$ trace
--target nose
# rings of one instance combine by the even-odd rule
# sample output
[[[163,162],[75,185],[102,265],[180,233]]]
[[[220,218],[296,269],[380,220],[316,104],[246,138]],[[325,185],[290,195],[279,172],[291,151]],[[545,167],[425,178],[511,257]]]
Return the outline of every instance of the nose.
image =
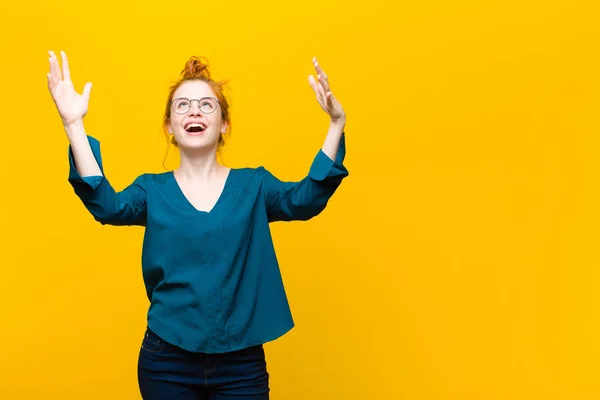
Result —
[[[192,115],[201,115],[202,113],[200,109],[200,101],[198,100],[192,100],[191,102],[190,109],[189,113]]]

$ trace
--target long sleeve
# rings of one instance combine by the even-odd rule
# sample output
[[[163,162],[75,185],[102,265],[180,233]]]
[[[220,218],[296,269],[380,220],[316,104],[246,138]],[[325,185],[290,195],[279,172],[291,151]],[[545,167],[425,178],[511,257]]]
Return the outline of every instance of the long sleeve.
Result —
[[[128,186],[120,192],[116,192],[104,175],[99,141],[88,135],[91,148],[103,175],[99,176],[81,177],[75,166],[72,150],[69,145],[69,161],[70,165],[68,180],[74,189],[76,195],[80,198],[87,210],[91,213],[95,220],[103,224],[116,225],[145,225],[146,219],[146,192],[144,188],[144,175],[140,175]]]
[[[307,220],[321,213],[325,208],[329,200],[341,183],[343,179],[349,175],[348,171],[343,164],[346,152],[345,143],[345,134],[341,138],[335,160],[332,160],[320,149],[314,159],[307,176],[302,180],[295,182],[283,182],[266,170],[264,175],[263,186],[269,222],[278,221]]]

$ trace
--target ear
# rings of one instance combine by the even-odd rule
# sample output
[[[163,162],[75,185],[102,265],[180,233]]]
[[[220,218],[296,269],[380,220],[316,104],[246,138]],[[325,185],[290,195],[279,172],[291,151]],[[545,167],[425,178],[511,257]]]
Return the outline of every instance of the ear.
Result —
[[[226,121],[222,122],[221,133],[224,134],[226,133],[229,126],[228,122],[224,122]]]

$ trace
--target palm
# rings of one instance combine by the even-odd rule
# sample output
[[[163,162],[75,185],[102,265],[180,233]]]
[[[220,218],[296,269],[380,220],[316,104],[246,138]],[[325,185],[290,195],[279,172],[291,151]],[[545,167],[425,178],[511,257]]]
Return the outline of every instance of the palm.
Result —
[[[57,59],[53,52],[50,52],[50,73],[48,74],[48,87],[59,114],[64,124],[70,124],[81,119],[87,114],[91,84],[87,83],[82,94],[76,92],[70,78],[70,72],[67,58],[65,54],[61,52],[63,63],[63,74],[61,74]]]
[[[332,121],[336,122],[341,120],[345,120],[345,113],[341,105],[331,91],[329,83],[328,77],[319,65],[315,57],[313,62],[317,75],[317,80],[313,76],[309,76],[309,82],[315,93],[320,106],[330,117]]]

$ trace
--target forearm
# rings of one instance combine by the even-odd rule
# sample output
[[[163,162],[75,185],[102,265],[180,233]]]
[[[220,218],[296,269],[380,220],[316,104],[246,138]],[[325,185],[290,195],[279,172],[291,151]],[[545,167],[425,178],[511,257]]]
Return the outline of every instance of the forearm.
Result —
[[[323,147],[316,155],[311,166],[307,177],[299,181],[293,181],[283,182],[264,169],[265,177],[262,185],[265,191],[267,211],[270,222],[275,221],[307,220],[321,213],[325,208],[329,200],[345,177],[348,176],[348,171],[343,164],[346,150],[344,131],[345,127],[345,120],[338,119],[331,122]]]
[[[337,121],[331,121],[328,132],[323,145],[322,150],[331,160],[335,160],[338,150],[340,142],[341,137],[344,132],[346,122],[345,117]]]
[[[69,140],[73,157],[77,171],[81,177],[96,176],[102,176],[103,174],[93,153],[86,134],[82,120],[81,120],[69,125],[65,125],[65,131]]]

